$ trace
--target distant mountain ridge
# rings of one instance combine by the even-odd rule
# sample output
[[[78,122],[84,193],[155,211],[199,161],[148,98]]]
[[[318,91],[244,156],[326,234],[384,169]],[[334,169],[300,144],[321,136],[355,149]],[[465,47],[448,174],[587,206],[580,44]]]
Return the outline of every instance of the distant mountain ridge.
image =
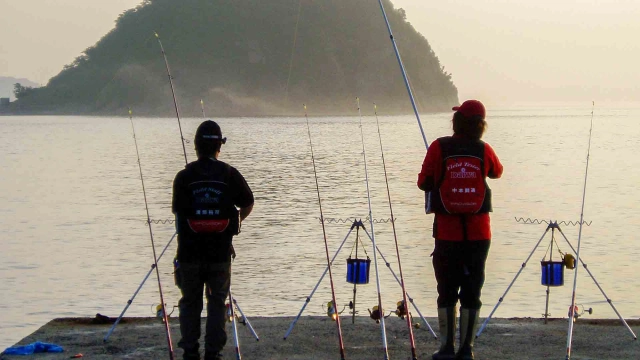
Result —
[[[166,69],[154,31],[160,33],[170,64],[180,109],[185,116],[200,116],[200,99],[204,100],[207,116],[301,115],[303,103],[308,104],[311,114],[354,114],[356,96],[366,103],[376,102],[381,113],[410,113],[411,108],[403,81],[378,3],[367,0],[328,0],[318,1],[282,0],[259,1],[243,0],[145,0],[137,7],[121,14],[112,30],[50,80],[46,86],[30,92],[11,105],[23,113],[122,114],[131,106],[138,115],[175,116]],[[384,2],[420,111],[445,111],[458,102],[457,90],[425,38],[407,22],[404,10],[394,8],[389,0]]]
[[[15,98],[13,91],[14,91],[14,84],[19,83],[24,86],[29,87],[37,87],[40,85],[28,79],[24,78],[6,77],[0,76],[0,98],[10,98],[12,102]]]

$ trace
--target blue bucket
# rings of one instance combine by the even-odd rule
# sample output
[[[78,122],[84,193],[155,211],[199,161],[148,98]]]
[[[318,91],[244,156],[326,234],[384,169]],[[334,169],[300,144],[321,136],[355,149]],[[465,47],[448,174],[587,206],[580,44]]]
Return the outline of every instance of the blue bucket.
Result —
[[[541,261],[541,267],[542,273],[541,280],[541,284],[545,286],[560,286],[564,285],[564,262],[560,261]]]
[[[347,258],[347,282],[354,284],[369,284],[369,273],[371,260],[367,258],[368,259],[357,259]]]

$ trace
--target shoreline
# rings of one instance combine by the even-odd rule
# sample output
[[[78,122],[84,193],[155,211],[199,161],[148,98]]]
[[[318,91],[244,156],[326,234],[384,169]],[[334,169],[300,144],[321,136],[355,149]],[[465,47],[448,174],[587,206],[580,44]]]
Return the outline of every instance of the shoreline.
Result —
[[[123,318],[107,341],[103,341],[113,322],[98,323],[97,318],[60,318],[52,320],[16,344],[23,345],[38,341],[60,345],[65,349],[64,353],[43,353],[35,355],[39,359],[67,359],[77,354],[92,359],[154,359],[169,358],[165,327],[158,318]],[[283,339],[295,317],[257,317],[248,319],[259,338],[257,342],[247,325],[238,324],[238,336],[242,358],[268,360],[339,359],[339,350],[336,324],[327,317],[305,316],[300,318],[287,339]],[[565,358],[568,322],[567,318],[551,318],[544,325],[544,319],[522,318],[493,318],[475,342],[476,358],[490,360]],[[571,359],[640,359],[640,346],[626,326],[618,319],[578,319],[574,325]],[[368,317],[358,316],[353,324],[351,317],[346,316],[341,318],[346,359],[365,360],[383,358],[381,327]],[[385,319],[389,359],[406,359],[411,357],[411,349],[406,321],[396,317]],[[430,359],[432,353],[438,349],[439,344],[422,320],[415,318],[414,322],[419,320],[420,326],[413,328],[418,359]],[[180,336],[177,318],[170,318],[170,325],[175,358],[180,359],[183,352],[176,346]],[[223,352],[225,359],[235,359],[234,341],[230,322],[228,328],[229,338]],[[640,319],[625,320],[636,335],[640,331]],[[426,318],[434,332],[438,335],[437,318]],[[0,355],[0,359],[18,359],[24,357],[15,355]]]

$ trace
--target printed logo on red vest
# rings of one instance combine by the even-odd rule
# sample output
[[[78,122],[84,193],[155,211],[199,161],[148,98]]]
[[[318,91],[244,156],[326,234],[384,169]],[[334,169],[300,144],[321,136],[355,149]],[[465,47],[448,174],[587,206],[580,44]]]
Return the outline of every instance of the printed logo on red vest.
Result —
[[[445,159],[445,171],[442,182],[439,188],[440,197],[445,210],[449,213],[454,214],[473,214],[478,212],[482,207],[484,200],[486,188],[482,171],[482,160],[476,157],[468,156],[457,156]]]
[[[452,178],[457,178],[461,179],[470,178],[475,178],[477,177],[477,173],[475,172],[466,172],[468,171],[464,168],[463,168],[458,172],[452,172],[450,173]]]

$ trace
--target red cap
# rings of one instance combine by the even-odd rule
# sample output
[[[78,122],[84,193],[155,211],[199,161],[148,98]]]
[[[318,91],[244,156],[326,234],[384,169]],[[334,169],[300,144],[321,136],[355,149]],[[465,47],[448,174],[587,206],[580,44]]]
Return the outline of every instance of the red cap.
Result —
[[[451,109],[458,112],[459,112],[466,117],[469,117],[479,115],[484,119],[486,114],[485,107],[480,101],[476,100],[468,100],[463,102],[460,106],[456,106]]]

